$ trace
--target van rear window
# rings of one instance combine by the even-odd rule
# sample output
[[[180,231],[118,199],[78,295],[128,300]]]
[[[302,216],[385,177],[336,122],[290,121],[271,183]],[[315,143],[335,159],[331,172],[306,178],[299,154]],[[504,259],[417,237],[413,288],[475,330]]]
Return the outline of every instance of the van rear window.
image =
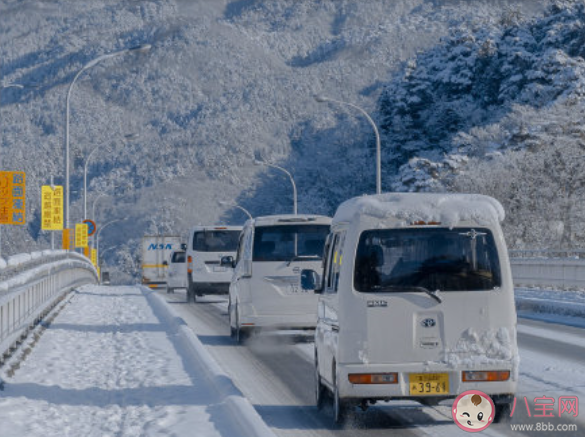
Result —
[[[238,244],[240,232],[239,230],[215,230],[211,231],[199,231],[194,233],[193,240],[193,250],[201,252],[236,252]]]
[[[496,247],[491,230],[480,228],[425,228],[423,229],[391,229],[366,231],[361,234],[356,256],[354,272],[354,288],[361,292],[450,291],[469,291],[490,290],[501,285],[500,266]]]
[[[329,232],[329,225],[280,225],[275,226],[259,226],[255,228],[254,235],[253,261],[289,261],[300,260],[321,260],[322,258],[325,240]]]

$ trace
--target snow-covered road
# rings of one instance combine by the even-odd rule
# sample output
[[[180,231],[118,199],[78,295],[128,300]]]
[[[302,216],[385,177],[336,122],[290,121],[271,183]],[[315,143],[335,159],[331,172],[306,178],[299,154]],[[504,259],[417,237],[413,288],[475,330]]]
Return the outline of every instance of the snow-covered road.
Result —
[[[416,403],[400,402],[380,404],[364,413],[358,411],[344,427],[333,425],[330,411],[319,412],[314,406],[312,357],[314,352],[312,343],[294,345],[286,342],[282,337],[264,337],[253,339],[244,346],[237,346],[229,336],[227,321],[227,303],[223,297],[206,296],[197,304],[183,304],[184,296],[179,292],[166,298],[177,303],[175,309],[196,333],[212,354],[237,385],[276,434],[283,437],[346,436],[395,436],[463,436],[468,434],[455,426],[451,418],[449,404],[433,407],[423,407]],[[510,423],[493,425],[481,434],[488,436],[535,435],[542,436],[581,436],[585,426],[582,418],[537,418],[533,408],[534,398],[545,396],[558,400],[560,396],[576,396],[585,399],[585,344],[583,340],[584,329],[523,319],[519,319],[519,342],[521,357],[520,378],[517,407]],[[553,432],[519,431],[512,430],[511,425],[536,425],[540,423],[559,425],[578,424],[578,431]],[[523,396],[529,401],[532,417],[528,417]]]
[[[110,287],[86,286],[71,295],[49,326],[30,338],[27,345],[1,371],[6,386],[0,393],[0,433],[1,437],[67,436],[78,437],[97,436],[177,436],[228,437],[244,435],[223,401],[222,395],[212,383],[201,365],[190,356],[191,351],[180,341],[178,332],[146,295],[152,292],[136,287]]]
[[[241,423],[233,417],[221,393],[206,373],[202,363],[192,359],[177,335],[176,326],[153,305],[153,298],[166,308],[172,308],[197,335],[200,352],[209,353],[251,403],[256,411],[276,435],[284,437],[369,436],[459,436],[468,435],[453,424],[449,403],[434,408],[407,402],[381,403],[365,412],[355,411],[343,428],[333,424],[330,410],[318,411],[313,402],[313,343],[292,344],[285,335],[253,337],[245,346],[236,344],[229,336],[225,297],[205,297],[195,304],[186,304],[184,292],[155,294],[138,287],[107,287],[87,286],[72,295],[61,306],[48,327],[30,338],[27,345],[1,371],[6,386],[0,393],[0,436],[7,436],[212,436],[233,437],[242,435]],[[495,424],[481,433],[487,436],[580,436],[585,428],[582,418],[536,418],[533,398],[546,396],[558,403],[562,395],[585,399],[585,343],[582,328],[519,319],[518,337],[521,355],[520,379],[517,408],[510,424]],[[512,425],[534,425],[540,424],[577,424],[580,429],[563,432],[514,431]],[[532,418],[527,415],[524,397],[530,402]]]

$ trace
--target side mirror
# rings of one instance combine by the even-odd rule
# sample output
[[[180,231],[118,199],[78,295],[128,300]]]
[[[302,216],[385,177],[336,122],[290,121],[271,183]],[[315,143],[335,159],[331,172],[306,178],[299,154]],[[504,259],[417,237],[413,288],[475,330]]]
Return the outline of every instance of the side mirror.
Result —
[[[320,279],[318,274],[313,270],[305,269],[301,271],[300,283],[301,281],[301,289],[304,291],[313,291],[317,294],[321,294],[322,290],[320,287]]]
[[[163,260],[163,264],[162,262],[163,266],[168,266],[168,262],[165,260],[164,262]]]
[[[232,256],[225,256],[221,258],[220,262],[220,266],[234,268],[235,266],[234,260]]]

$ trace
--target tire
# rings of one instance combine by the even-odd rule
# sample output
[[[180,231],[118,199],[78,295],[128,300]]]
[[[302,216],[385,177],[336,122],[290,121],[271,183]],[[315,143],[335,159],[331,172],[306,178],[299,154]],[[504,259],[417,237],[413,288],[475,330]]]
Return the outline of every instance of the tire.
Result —
[[[505,423],[510,421],[510,414],[512,410],[512,402],[507,402],[503,403],[495,403],[495,412],[493,422],[496,423]]]
[[[228,306],[228,314],[230,333],[230,337],[233,339],[237,338],[236,337],[236,329],[232,327],[232,321],[231,308],[232,304],[230,299]]]
[[[346,421],[347,417],[347,405],[339,396],[338,386],[336,382],[333,395],[333,417],[336,424],[342,425]]]
[[[237,305],[235,311],[236,315],[236,319],[235,324],[236,325],[234,337],[237,343],[240,344],[244,344],[246,340],[248,337],[248,332],[242,329],[239,322],[239,317]]]
[[[174,293],[174,289],[172,287],[168,287],[167,285],[167,294],[169,294]]]
[[[188,278],[186,291],[187,300],[186,298],[187,303],[190,303],[195,301],[195,287],[190,274],[189,273]]]
[[[316,406],[318,410],[322,410],[326,402],[327,393],[327,389],[323,385],[321,382],[321,377],[319,371],[317,355],[315,353],[315,368],[314,373],[315,379],[314,384],[315,382],[315,400]]]

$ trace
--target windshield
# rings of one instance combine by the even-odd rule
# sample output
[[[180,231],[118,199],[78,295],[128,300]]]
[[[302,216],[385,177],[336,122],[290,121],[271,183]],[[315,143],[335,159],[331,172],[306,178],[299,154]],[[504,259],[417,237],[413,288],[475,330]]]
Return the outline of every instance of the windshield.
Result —
[[[432,291],[465,291],[490,290],[501,285],[500,267],[493,235],[489,230],[477,228],[394,229],[365,231],[361,235],[357,251],[354,275],[354,288],[361,292]]]
[[[238,244],[240,231],[236,230],[231,231],[227,230],[211,230],[207,231],[194,232],[193,243],[193,250],[201,252],[236,252]]]
[[[322,259],[324,243],[329,231],[329,225],[281,225],[277,226],[256,227],[254,237],[253,261],[290,261],[296,259],[301,260],[304,258],[318,260]]]

